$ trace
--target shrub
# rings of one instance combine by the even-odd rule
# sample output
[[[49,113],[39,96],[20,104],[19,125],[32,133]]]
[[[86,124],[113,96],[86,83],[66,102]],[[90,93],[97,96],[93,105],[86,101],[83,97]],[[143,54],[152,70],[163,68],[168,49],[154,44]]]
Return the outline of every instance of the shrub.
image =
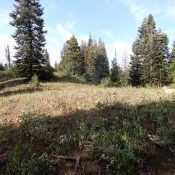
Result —
[[[48,65],[46,66],[45,66],[38,76],[40,80],[49,80],[54,78],[54,71],[55,71],[53,67]]]
[[[37,75],[33,75],[32,79],[31,80],[32,85],[36,87],[40,86],[39,85],[39,79]]]
[[[112,83],[110,78],[108,76],[107,78],[103,78],[101,81],[101,82],[100,86],[105,87],[112,87],[113,85],[113,83]]]
[[[5,81],[10,79],[19,77],[19,74],[17,70],[16,66],[13,67],[9,69],[3,70],[5,71],[0,71],[0,79],[1,81]]]
[[[20,120],[19,121],[20,126],[21,124],[22,133],[27,137],[29,137],[32,142],[39,143],[39,144],[42,143],[48,144],[49,143],[52,141],[53,133],[52,131],[51,133],[52,126],[52,122],[49,117],[43,119],[44,116],[38,116],[38,118],[33,118],[29,115],[31,114],[26,114],[28,115],[21,116]]]
[[[44,152],[42,155],[38,156],[35,154],[31,154],[26,150],[20,145],[19,144],[15,146],[15,147],[11,152],[9,158],[5,171],[5,174],[10,175],[8,174],[26,175],[33,174],[38,175],[43,174],[41,175],[56,174],[57,169],[53,161],[49,160],[49,157]],[[28,155],[26,157],[26,153],[27,151]]]
[[[137,158],[136,157],[133,150],[131,149],[121,149],[117,147],[113,146],[111,146],[106,149],[106,156],[111,158],[110,162],[107,166],[108,175],[109,174],[115,174],[117,171],[117,174],[122,174],[124,171],[127,174],[132,174],[133,172],[135,162],[136,163],[138,163],[139,159]]]

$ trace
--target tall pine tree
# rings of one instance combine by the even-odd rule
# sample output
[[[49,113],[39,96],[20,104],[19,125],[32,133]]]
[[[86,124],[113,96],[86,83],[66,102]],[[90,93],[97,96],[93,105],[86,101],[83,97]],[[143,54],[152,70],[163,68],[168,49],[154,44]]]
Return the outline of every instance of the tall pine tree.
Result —
[[[45,36],[43,35],[47,32],[44,29],[44,21],[42,18],[43,13],[43,9],[40,4],[38,0],[15,0],[15,6],[14,4],[15,9],[11,14],[10,12],[10,16],[13,20],[9,23],[16,28],[16,31],[13,36],[16,42],[16,48],[15,46],[16,52],[15,56],[16,60],[16,64],[20,73],[29,80],[35,73],[39,76],[41,76],[43,72],[43,65],[45,64],[45,60],[43,58],[45,42]]]
[[[115,54],[113,59],[112,62],[110,73],[111,75],[111,81],[114,82],[119,82],[119,66],[117,62],[117,58],[116,51],[115,49]]]
[[[50,63],[50,57],[48,52],[47,49],[44,51],[44,56],[43,54],[45,63],[46,66],[51,66]]]
[[[156,32],[156,25],[153,16],[150,14],[143,23],[140,29],[140,37],[142,52],[141,50],[142,54],[141,53],[142,57],[143,65],[142,82],[145,84],[143,85],[149,84],[151,83],[152,77],[152,60],[154,56],[153,53],[153,41],[154,35]]]
[[[142,60],[140,50],[140,43],[139,39],[135,39],[137,40],[133,43],[132,47],[133,55],[131,55],[130,68],[130,81],[131,85],[136,86],[140,86],[142,83],[142,79],[141,81],[142,75]]]
[[[75,75],[82,75],[84,72],[84,58],[81,53],[80,51],[80,47],[79,46],[76,38],[74,37],[76,36],[72,36],[69,41],[68,39],[66,43],[67,44],[65,44],[61,53],[61,62],[62,70],[68,72],[66,73],[71,73]]]
[[[109,77],[109,64],[106,50],[104,42],[100,39],[99,38],[97,49],[97,56],[95,64],[96,73],[96,77],[100,78],[98,79],[100,80],[106,77]]]
[[[175,42],[174,40],[172,47],[172,49],[169,62],[169,73],[171,82],[175,83]]]
[[[100,39],[99,38],[98,44],[95,39],[93,41],[90,34],[87,47],[87,57],[85,61],[86,69],[86,78],[87,80],[97,84],[100,83],[101,79],[106,78],[104,77],[109,77],[109,66],[107,54],[104,42]]]
[[[154,85],[162,85],[168,82],[167,76],[168,74],[168,63],[167,65],[169,52],[168,47],[168,36],[160,31],[157,31],[155,22],[153,17],[151,14],[146,18],[145,18],[141,26],[138,31],[138,37],[134,43],[133,44],[133,54],[131,57],[131,68],[130,72],[131,84],[136,86],[141,85],[145,85],[149,84]]]
[[[156,85],[163,85],[169,82],[168,75],[168,61],[169,55],[168,42],[168,38],[166,34],[162,33],[160,32],[162,31],[158,31],[154,36],[153,42],[152,55],[152,60],[151,65],[152,63],[152,69],[151,71],[152,75],[151,84]]]

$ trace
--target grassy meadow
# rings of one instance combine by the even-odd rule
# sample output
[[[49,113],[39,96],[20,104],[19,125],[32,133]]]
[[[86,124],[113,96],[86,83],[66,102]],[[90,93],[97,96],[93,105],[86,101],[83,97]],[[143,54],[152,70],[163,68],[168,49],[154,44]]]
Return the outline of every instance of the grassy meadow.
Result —
[[[122,87],[118,88],[114,87],[108,88],[86,84],[81,79],[61,77],[52,82],[42,82],[39,87],[34,87],[32,84],[26,83],[21,79],[16,79],[5,81],[0,83],[0,174],[17,175],[36,175],[43,174],[47,175],[56,174],[64,175],[73,174],[77,174],[92,175],[96,174],[113,175],[135,174],[146,175],[170,175],[174,173],[175,167],[175,156],[171,147],[163,147],[155,142],[153,138],[161,140],[175,141],[174,121],[175,115],[175,100],[166,95],[162,88],[154,88],[148,87],[144,88]],[[75,161],[70,158],[74,157]]]

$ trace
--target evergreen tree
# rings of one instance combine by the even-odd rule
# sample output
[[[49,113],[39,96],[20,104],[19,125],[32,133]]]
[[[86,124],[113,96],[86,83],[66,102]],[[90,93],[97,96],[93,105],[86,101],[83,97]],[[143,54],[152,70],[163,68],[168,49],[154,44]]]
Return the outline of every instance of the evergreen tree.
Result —
[[[106,78],[104,77],[109,77],[109,66],[107,54],[104,42],[100,39],[99,40],[98,44],[95,39],[93,41],[90,34],[90,36],[88,41],[87,52],[87,56],[85,61],[86,69],[86,78],[87,80],[97,84],[100,83],[101,79]]]
[[[44,58],[45,64],[46,66],[50,66],[50,57],[48,52],[47,49],[44,51]]]
[[[91,34],[89,35],[88,44],[88,48],[92,46],[94,44],[93,41]]]
[[[152,49],[152,69],[151,71],[152,75],[151,84],[160,85],[162,85],[169,81],[168,76],[168,59],[169,55],[168,44],[168,38],[166,34],[162,33],[159,31],[154,35],[153,44],[154,47]]]
[[[114,82],[119,82],[119,66],[117,62],[117,58],[116,51],[115,49],[115,54],[113,60],[112,59],[111,72],[110,70],[111,74],[111,81]]]
[[[40,4],[38,0],[15,0],[15,6],[14,4],[15,10],[11,13],[10,14],[11,18],[13,19],[10,24],[17,29],[13,36],[16,42],[16,48],[15,46],[16,52],[15,56],[16,60],[16,64],[20,73],[29,80],[35,74],[39,75],[40,77],[43,73],[43,65],[45,65],[45,61],[43,58],[44,49],[45,43],[45,38],[44,34],[47,32],[43,30],[44,26],[44,21],[42,18],[43,13],[43,9]]]
[[[62,52],[61,53],[61,65],[63,70],[66,70],[67,73],[71,73],[75,75],[82,75],[84,72],[84,60],[82,54],[81,56],[80,48],[78,44],[77,40],[74,35],[66,43],[63,48]]]
[[[55,70],[58,70],[58,64],[55,60],[54,66]]]
[[[139,38],[141,42],[142,53],[141,53],[143,64],[142,81],[144,85],[149,84],[151,83],[152,77],[152,59],[154,58],[153,51],[153,41],[154,35],[156,32],[156,25],[153,16],[150,14],[144,21],[139,31],[140,33],[140,34]]]
[[[168,64],[167,66],[169,52],[168,54],[168,40],[167,36],[159,31],[157,31],[155,22],[153,17],[151,14],[146,18],[145,18],[141,26],[138,31],[138,36],[137,40],[133,43],[133,55],[131,56],[130,71],[131,84],[137,86],[141,84],[144,85],[148,84],[159,85],[165,84],[168,81],[166,77],[168,74]]]
[[[5,49],[5,55],[7,62],[8,68],[11,68],[11,59],[9,47],[8,45]]]
[[[0,71],[4,71],[5,68],[4,67],[2,63],[0,61]]]
[[[140,52],[140,45],[139,41],[140,43],[139,39],[135,39],[137,40],[133,43],[132,47],[133,55],[131,55],[130,62],[130,73],[129,71],[130,77],[130,81],[131,85],[136,86],[140,86],[142,83],[141,79],[142,75],[142,60],[141,56],[142,56]]]
[[[54,73],[53,75],[54,71],[54,69],[52,66],[51,67],[49,54],[46,48],[44,51],[43,60],[44,58],[43,72],[41,76],[39,76],[43,79],[48,80],[54,77]]]
[[[83,75],[86,71],[86,63],[88,51],[88,47],[85,41],[82,41],[80,47],[80,53],[82,57],[83,61],[82,71]]]
[[[121,70],[120,68],[119,74],[120,80],[120,84],[123,86],[128,86],[129,84],[129,78],[130,80],[129,74],[128,59],[128,55],[126,51],[124,51],[123,60],[123,66]]]
[[[169,65],[169,73],[171,82],[175,83],[175,40],[173,43],[172,51],[170,56]]]
[[[67,61],[66,57],[67,49],[67,45],[68,44],[64,43],[63,48],[60,53],[61,57],[60,66],[60,70],[63,71],[67,72],[67,71],[66,71],[69,64]],[[68,70],[68,72],[70,72],[72,71],[70,70]]]
[[[100,78],[96,77],[96,66],[97,50],[97,45],[91,45],[88,49],[87,57],[86,62],[86,77],[87,81],[96,82],[95,78],[96,79],[97,78],[98,80],[96,81],[99,81],[99,79]]]
[[[109,64],[106,50],[104,42],[100,39],[99,40],[97,48],[97,55],[95,63],[96,77],[100,78],[98,79],[100,80],[106,77],[109,77]]]

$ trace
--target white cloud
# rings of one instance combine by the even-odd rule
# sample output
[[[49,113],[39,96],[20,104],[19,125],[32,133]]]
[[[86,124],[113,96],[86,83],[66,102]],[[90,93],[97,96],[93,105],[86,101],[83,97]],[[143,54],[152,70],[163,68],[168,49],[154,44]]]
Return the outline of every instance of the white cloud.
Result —
[[[65,41],[66,40],[68,39],[72,36],[72,32],[65,27],[64,25],[60,24],[58,24],[57,27],[57,29],[59,33],[62,37]]]
[[[60,36],[61,34],[62,39],[65,41],[70,38],[73,34],[75,29],[75,26],[77,22],[76,20],[72,19],[73,20],[69,20],[64,23],[59,23],[56,27],[56,28],[59,33]]]
[[[159,14],[160,12],[159,4],[155,1],[148,1],[150,0],[146,1],[132,0],[126,0],[121,2],[125,3],[124,4],[128,6],[130,12],[135,18],[137,22],[139,22],[145,18],[149,13],[153,13],[155,15]]]
[[[117,56],[117,60],[120,65],[122,65],[122,63],[123,57],[127,56],[129,60],[130,55],[132,54],[132,50],[131,43],[128,42],[120,39],[118,39],[111,43],[106,45],[107,52],[108,54],[109,62],[111,65],[111,62],[114,56],[115,51],[116,49]]]
[[[49,53],[50,59],[51,64],[54,65],[55,62],[60,62],[60,53],[64,43],[67,40],[73,35],[74,28],[77,22],[75,21],[77,20],[69,20],[64,23],[59,23],[55,28],[53,27],[46,26],[46,28],[48,31],[48,33],[46,37],[47,43],[46,47]]]
[[[48,44],[49,42],[49,45],[56,46],[56,47],[60,47],[60,43],[58,39],[56,37],[50,36],[46,36],[46,40]]]
[[[57,63],[60,62],[60,58],[61,60],[60,55],[61,48],[57,47],[59,48],[55,47],[50,47],[48,46],[46,47],[49,53],[51,65],[54,66],[54,63],[57,62]]]
[[[162,3],[160,1],[156,0],[152,1],[153,0],[147,0],[142,1],[138,0],[124,0],[126,1],[121,0],[121,2],[125,4],[129,9],[130,13],[134,16],[135,20],[140,23],[149,13],[151,13],[160,20],[164,19],[162,18],[167,18],[167,17],[172,19],[173,21],[175,18],[175,1],[173,0],[169,0]]]
[[[102,30],[101,33],[111,39],[114,39],[114,36],[110,31]]]
[[[72,31],[73,31],[75,26],[77,22],[76,20],[70,20],[72,21],[67,21],[65,24],[66,28]]]

